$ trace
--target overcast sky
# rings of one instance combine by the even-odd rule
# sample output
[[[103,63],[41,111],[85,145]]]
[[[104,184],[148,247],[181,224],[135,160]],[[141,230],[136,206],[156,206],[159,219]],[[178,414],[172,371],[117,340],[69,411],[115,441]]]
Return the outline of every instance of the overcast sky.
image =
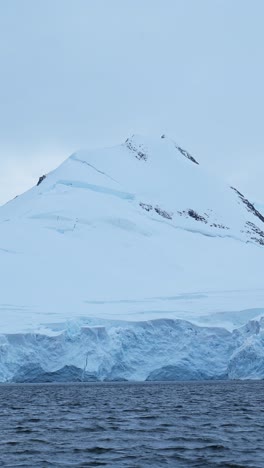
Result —
[[[264,99],[264,0],[0,0],[0,204],[25,190],[37,182],[38,176],[54,168],[74,151],[82,147],[91,148],[118,144],[134,133],[152,135],[166,133],[191,152],[204,165],[238,187],[254,200],[264,201],[263,177],[264,173],[264,138],[263,123]]]

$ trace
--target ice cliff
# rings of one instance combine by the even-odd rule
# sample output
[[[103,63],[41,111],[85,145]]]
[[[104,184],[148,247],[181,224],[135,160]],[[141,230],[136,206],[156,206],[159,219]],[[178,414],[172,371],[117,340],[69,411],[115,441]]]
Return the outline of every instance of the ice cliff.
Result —
[[[119,146],[102,150],[77,152],[51,173],[41,176],[35,187],[0,208],[0,381],[76,381],[133,379],[140,380],[247,378],[260,378],[264,376],[263,341],[264,289],[263,285],[264,235],[264,218],[260,206],[255,205],[236,187],[230,187],[203,169],[197,157],[192,155],[176,142],[163,135],[155,139],[133,136]]]
[[[259,378],[264,378],[264,321],[251,321],[245,326],[231,332],[219,327],[200,327],[182,320],[157,319],[157,320],[123,324],[118,326],[81,327],[73,331],[69,328],[63,332],[50,336],[35,333],[2,335],[0,343],[0,381],[27,382],[49,382],[113,380],[205,380]]]

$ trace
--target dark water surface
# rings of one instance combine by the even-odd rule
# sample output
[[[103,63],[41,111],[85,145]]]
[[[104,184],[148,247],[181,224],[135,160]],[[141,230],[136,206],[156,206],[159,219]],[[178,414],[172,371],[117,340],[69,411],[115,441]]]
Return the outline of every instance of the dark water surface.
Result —
[[[0,466],[18,467],[134,467],[264,467],[264,382],[245,382],[185,383],[107,383],[60,385],[0,385]]]

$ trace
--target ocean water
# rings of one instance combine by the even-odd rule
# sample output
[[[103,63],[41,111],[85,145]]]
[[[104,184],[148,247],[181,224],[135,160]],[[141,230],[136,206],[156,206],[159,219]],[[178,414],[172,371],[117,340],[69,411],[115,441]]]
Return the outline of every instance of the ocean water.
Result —
[[[194,382],[172,383],[119,383],[15,385],[0,385],[0,466],[7,467],[134,467],[202,467],[237,467],[264,467],[264,382]]]

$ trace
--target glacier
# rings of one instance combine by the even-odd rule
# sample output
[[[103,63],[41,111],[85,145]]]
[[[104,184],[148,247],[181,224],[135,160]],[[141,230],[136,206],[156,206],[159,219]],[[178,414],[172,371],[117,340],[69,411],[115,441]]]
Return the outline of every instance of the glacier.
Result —
[[[37,185],[0,208],[0,381],[85,381],[108,380],[146,380],[252,379],[264,377],[263,342],[264,290],[263,282],[264,238],[264,219],[261,205],[254,205],[237,187],[230,187],[202,167],[199,160],[168,137],[150,138],[134,135],[119,146],[91,151],[79,150],[55,170],[40,177]]]
[[[221,327],[200,327],[183,320],[160,319],[115,325],[83,326],[76,327],[76,323],[61,332],[51,335],[32,333],[2,334],[0,344],[0,377],[2,382],[53,382],[74,381],[85,382],[89,381],[150,380],[209,380],[262,378],[264,374],[264,317],[258,321],[251,321],[244,326],[231,332]]]

